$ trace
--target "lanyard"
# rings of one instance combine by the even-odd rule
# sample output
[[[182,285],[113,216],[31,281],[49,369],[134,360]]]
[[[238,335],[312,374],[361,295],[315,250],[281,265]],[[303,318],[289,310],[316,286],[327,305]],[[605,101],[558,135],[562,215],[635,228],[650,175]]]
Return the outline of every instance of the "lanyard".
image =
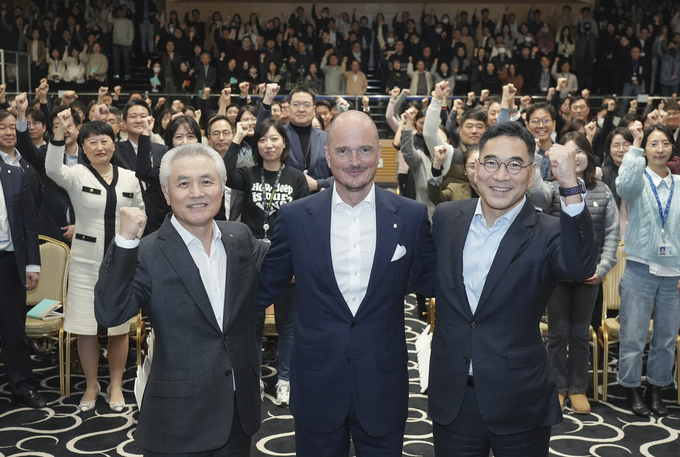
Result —
[[[277,174],[274,185],[273,185],[270,197],[268,203],[266,200],[265,189],[265,185],[264,166],[261,167],[261,176],[262,196],[264,215],[264,222],[263,226],[264,232],[264,239],[267,240],[267,233],[270,227],[267,218],[271,215],[275,191],[278,190],[279,183],[284,166],[282,163]]]
[[[665,211],[662,207],[657,190],[656,186],[655,186],[651,177],[645,169],[644,174],[647,178],[651,186],[653,192],[655,196],[657,203],[662,225],[662,233],[664,237],[664,243],[665,241],[665,223],[668,217],[669,212],[674,191],[675,182],[671,174],[671,181],[670,192]]]

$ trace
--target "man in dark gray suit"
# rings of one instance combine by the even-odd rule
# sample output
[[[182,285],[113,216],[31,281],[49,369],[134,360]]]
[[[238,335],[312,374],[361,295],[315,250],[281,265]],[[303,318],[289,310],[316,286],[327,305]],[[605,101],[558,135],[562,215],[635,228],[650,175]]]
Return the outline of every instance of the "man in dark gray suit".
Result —
[[[205,87],[209,87],[212,90],[216,90],[218,81],[218,73],[216,68],[210,65],[211,57],[209,52],[202,52],[200,57],[201,61],[201,65],[196,66],[194,69],[194,77],[197,78],[195,87],[196,93],[201,93]]]
[[[121,324],[133,316],[142,308],[149,317],[155,331],[156,343],[152,367],[139,416],[139,423],[135,437],[144,447],[146,456],[184,455],[249,456],[251,437],[260,427],[259,369],[255,337],[255,322],[258,292],[258,269],[269,244],[255,239],[246,225],[234,222],[215,222],[213,218],[218,212],[226,179],[226,171],[221,157],[214,151],[200,144],[187,144],[171,150],[162,158],[160,179],[164,194],[173,211],[158,231],[138,241],[136,236],[147,220],[145,214],[137,208],[121,208],[120,231],[106,253],[95,289],[95,312],[98,322],[107,326]]]

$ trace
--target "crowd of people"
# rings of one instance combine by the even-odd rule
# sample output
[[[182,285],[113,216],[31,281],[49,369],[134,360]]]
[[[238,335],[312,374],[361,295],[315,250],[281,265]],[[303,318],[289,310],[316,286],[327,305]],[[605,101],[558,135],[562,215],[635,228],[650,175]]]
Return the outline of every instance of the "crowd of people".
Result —
[[[72,88],[49,71],[36,83],[36,97],[8,96],[0,85],[0,171],[6,202],[11,202],[5,182],[13,167],[21,167],[28,192],[22,193],[26,236],[19,236],[0,199],[0,265],[9,273],[5,253],[22,256],[12,299],[25,309],[20,295],[37,284],[36,233],[67,242],[73,250],[64,330],[75,333],[87,383],[80,405],[82,412],[94,408],[101,389],[97,375],[100,336],[108,336],[109,408],[120,412],[125,405],[121,384],[127,351],[126,321],[143,307],[154,325],[185,325],[180,317],[158,316],[150,276],[167,282],[175,260],[153,272],[136,267],[142,291],[123,288],[135,268],[108,273],[111,259],[129,259],[115,249],[136,248],[141,237],[141,262],[151,262],[161,240],[175,238],[185,245],[201,275],[182,270],[205,287],[209,321],[228,347],[229,318],[215,303],[226,303],[224,288],[236,285],[224,257],[209,248],[221,239],[229,255],[251,263],[243,267],[244,288],[257,287],[250,270],[261,265],[264,245],[273,244],[262,265],[259,313],[242,337],[259,345],[255,367],[259,375],[264,307],[274,303],[279,341],[278,405],[292,405],[300,447],[314,456],[314,434],[339,425],[323,414],[359,402],[349,411],[371,437],[401,430],[392,423],[402,421],[402,337],[379,325],[370,332],[387,336],[382,355],[359,323],[363,297],[376,293],[371,267],[390,272],[388,302],[404,291],[412,274],[420,311],[425,312],[425,297],[438,296],[430,394],[459,405],[467,388],[477,389],[481,412],[492,377],[514,377],[512,369],[548,365],[531,376],[535,389],[546,389],[544,409],[529,415],[551,426],[567,403],[575,413],[588,414],[588,329],[602,301],[601,283],[615,264],[620,239],[628,256],[621,284],[619,383],[625,388],[631,411],[641,416],[668,415],[660,390],[673,384],[673,356],[680,323],[679,204],[674,189],[680,166],[676,145],[680,131],[680,106],[676,97],[680,75],[680,13],[661,1],[651,13],[635,5],[585,7],[574,18],[569,7],[545,16],[534,8],[522,24],[508,8],[497,22],[486,11],[438,16],[424,11],[419,25],[405,13],[396,15],[390,28],[383,18],[330,17],[328,9],[296,10],[284,26],[277,17],[262,25],[256,13],[243,25],[236,14],[224,22],[217,11],[205,23],[196,9],[179,21],[177,14],[160,15],[151,0],[120,4],[113,19],[100,0],[95,8],[53,4],[24,22],[21,11],[14,10],[14,27],[3,10],[3,21],[19,51],[51,50],[51,68],[60,69],[60,45],[91,67],[84,74],[98,94],[86,107]],[[547,350],[529,347],[537,338],[507,332],[508,370],[491,371],[470,341],[507,312],[492,304],[509,301],[481,286],[504,274],[512,285],[515,271],[528,279],[532,306],[504,319],[531,325],[547,307]],[[113,70],[120,84],[109,90],[103,62],[109,52],[126,68],[128,45],[116,42],[116,27],[126,27],[134,15],[143,54],[149,55],[150,84],[165,96],[155,99],[123,91],[126,70]],[[6,365],[12,391],[31,407],[45,406],[30,372],[27,338],[5,329],[23,326],[19,313],[1,321],[0,334],[18,340]],[[395,134],[391,144],[398,150],[398,193],[420,205],[370,190],[381,149],[373,123],[384,120]],[[484,260],[512,261],[502,254],[526,248],[516,218],[535,228],[549,255],[538,258],[523,252],[505,273]],[[341,96],[365,94],[368,75],[377,76],[389,98],[384,119],[371,111],[368,96],[357,111]],[[228,366],[215,362],[235,386],[239,404],[250,402],[251,387],[244,361],[228,351]],[[433,260],[434,247],[418,227],[432,223],[435,248],[454,251],[454,286],[439,276],[450,267],[405,265]],[[334,390],[350,396],[332,404],[316,394],[320,385],[348,382],[339,362],[356,363],[356,373],[371,374]],[[450,453],[451,411],[430,401],[440,452]],[[312,307],[329,295],[352,311],[346,328],[335,328],[347,315],[325,323],[336,312]],[[454,206],[471,221],[468,241],[449,238]],[[381,263],[385,239],[375,237],[377,217],[385,234],[410,237]],[[498,436],[522,431],[497,410],[487,428]],[[641,395],[643,356],[652,314],[654,325],[647,364],[647,399]],[[122,299],[104,298],[93,272],[101,267],[107,286]],[[342,334],[355,327],[369,345],[355,349]],[[139,428],[153,446],[154,426],[141,412]],[[160,356],[161,370],[173,368],[172,340]],[[246,252],[233,253],[225,236],[237,236]],[[403,302],[400,317],[375,311],[381,323],[403,321]],[[591,107],[591,90],[627,96],[604,95],[602,103]],[[247,233],[228,225],[214,225],[213,220],[244,222]],[[161,403],[151,403],[148,417],[163,417]],[[322,204],[332,208],[330,220],[316,219]],[[77,31],[52,34],[61,20]],[[559,224],[571,253],[560,253]],[[364,421],[380,411],[391,417],[381,429],[381,418]],[[179,177],[171,164],[180,162],[189,170]],[[22,33],[43,45],[19,44]],[[153,389],[178,393],[157,379]],[[215,162],[215,170],[204,171],[202,161]],[[382,386],[400,399],[382,398]],[[450,312],[463,302],[465,317]],[[338,281],[326,286],[323,271]],[[658,92],[662,98],[629,97]],[[407,221],[395,216],[401,203]],[[513,416],[528,405],[514,403]],[[319,244],[330,229],[330,245]],[[256,307],[252,296],[238,299]],[[190,102],[181,92],[197,93]],[[490,362],[498,354],[488,347]],[[460,380],[462,392],[451,389]]]
[[[447,79],[456,95],[486,89],[499,94],[501,85],[511,83],[523,94],[545,94],[560,76],[569,79],[562,96],[587,88],[594,93],[657,94],[668,96],[677,92],[680,79],[680,8],[672,1],[655,2],[653,10],[638,1],[598,2],[594,9],[586,5],[578,11],[552,6],[549,12],[532,7],[525,16],[506,6],[502,14],[492,18],[488,8],[450,12],[423,9],[420,19],[407,13],[359,15],[355,9],[331,17],[329,7],[298,8],[288,17],[262,18],[260,13],[252,13],[246,21],[239,15],[215,11],[206,15],[196,8],[181,17],[175,10],[162,10],[151,0],[119,1],[115,6],[106,0],[83,4],[68,1],[16,6],[12,12],[3,4],[4,48],[30,53],[34,85],[45,76],[54,88],[96,90],[102,84],[125,84],[131,77],[130,54],[149,58],[147,81],[150,92],[200,94],[207,86],[214,92],[247,81],[253,89],[260,83],[278,82],[284,94],[297,85],[307,85],[319,95],[364,95],[368,76],[380,81],[376,92],[388,93],[393,87],[410,88],[414,95],[429,95],[433,84]]]

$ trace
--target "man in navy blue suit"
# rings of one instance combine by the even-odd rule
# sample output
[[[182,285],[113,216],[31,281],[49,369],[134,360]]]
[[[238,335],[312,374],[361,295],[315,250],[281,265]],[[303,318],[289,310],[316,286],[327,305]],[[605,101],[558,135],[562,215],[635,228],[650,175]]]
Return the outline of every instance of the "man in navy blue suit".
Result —
[[[497,457],[548,457],[551,426],[563,420],[556,387],[539,329],[539,322],[558,280],[585,280],[594,273],[597,254],[592,221],[584,204],[585,184],[576,177],[575,150],[556,144],[545,154],[560,185],[561,213],[559,218],[537,212],[525,196],[526,189],[533,184],[535,139],[525,128],[515,123],[503,123],[490,128],[479,141],[480,154],[474,179],[479,198],[439,204],[433,216],[433,236],[438,256],[436,272],[436,324],[433,338],[429,382],[429,413],[433,420],[435,456],[488,457],[490,447]]]
[[[420,292],[433,290],[435,257],[426,206],[377,187],[374,182],[381,151],[377,129],[369,116],[355,110],[338,115],[330,127],[325,156],[336,182],[331,188],[283,206],[279,213],[271,247],[261,268],[259,306],[263,309],[280,297],[295,274],[297,297],[294,312],[295,339],[291,359],[291,387],[290,408],[295,420],[296,452],[299,457],[348,456],[351,437],[359,456],[401,456],[408,408],[408,359],[404,329],[404,299],[409,281]]]
[[[40,259],[34,203],[22,168],[7,165],[0,159],[0,289],[2,293],[2,306],[0,306],[0,327],[6,372],[10,389],[20,402],[34,408],[46,407],[45,399],[38,393],[35,379],[32,372],[28,339],[25,331],[26,313],[26,291],[36,289],[39,279]],[[0,133],[5,136],[7,132],[14,133],[15,125],[14,116],[4,116],[0,124]]]

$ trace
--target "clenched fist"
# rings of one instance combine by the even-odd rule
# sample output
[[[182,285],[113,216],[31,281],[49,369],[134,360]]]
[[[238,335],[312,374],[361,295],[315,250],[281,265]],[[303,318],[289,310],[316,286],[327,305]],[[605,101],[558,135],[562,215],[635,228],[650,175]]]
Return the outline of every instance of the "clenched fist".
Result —
[[[147,219],[145,212],[139,208],[135,207],[122,207],[120,211],[120,223],[119,234],[127,240],[132,240],[136,239],[139,229],[145,226]]]

